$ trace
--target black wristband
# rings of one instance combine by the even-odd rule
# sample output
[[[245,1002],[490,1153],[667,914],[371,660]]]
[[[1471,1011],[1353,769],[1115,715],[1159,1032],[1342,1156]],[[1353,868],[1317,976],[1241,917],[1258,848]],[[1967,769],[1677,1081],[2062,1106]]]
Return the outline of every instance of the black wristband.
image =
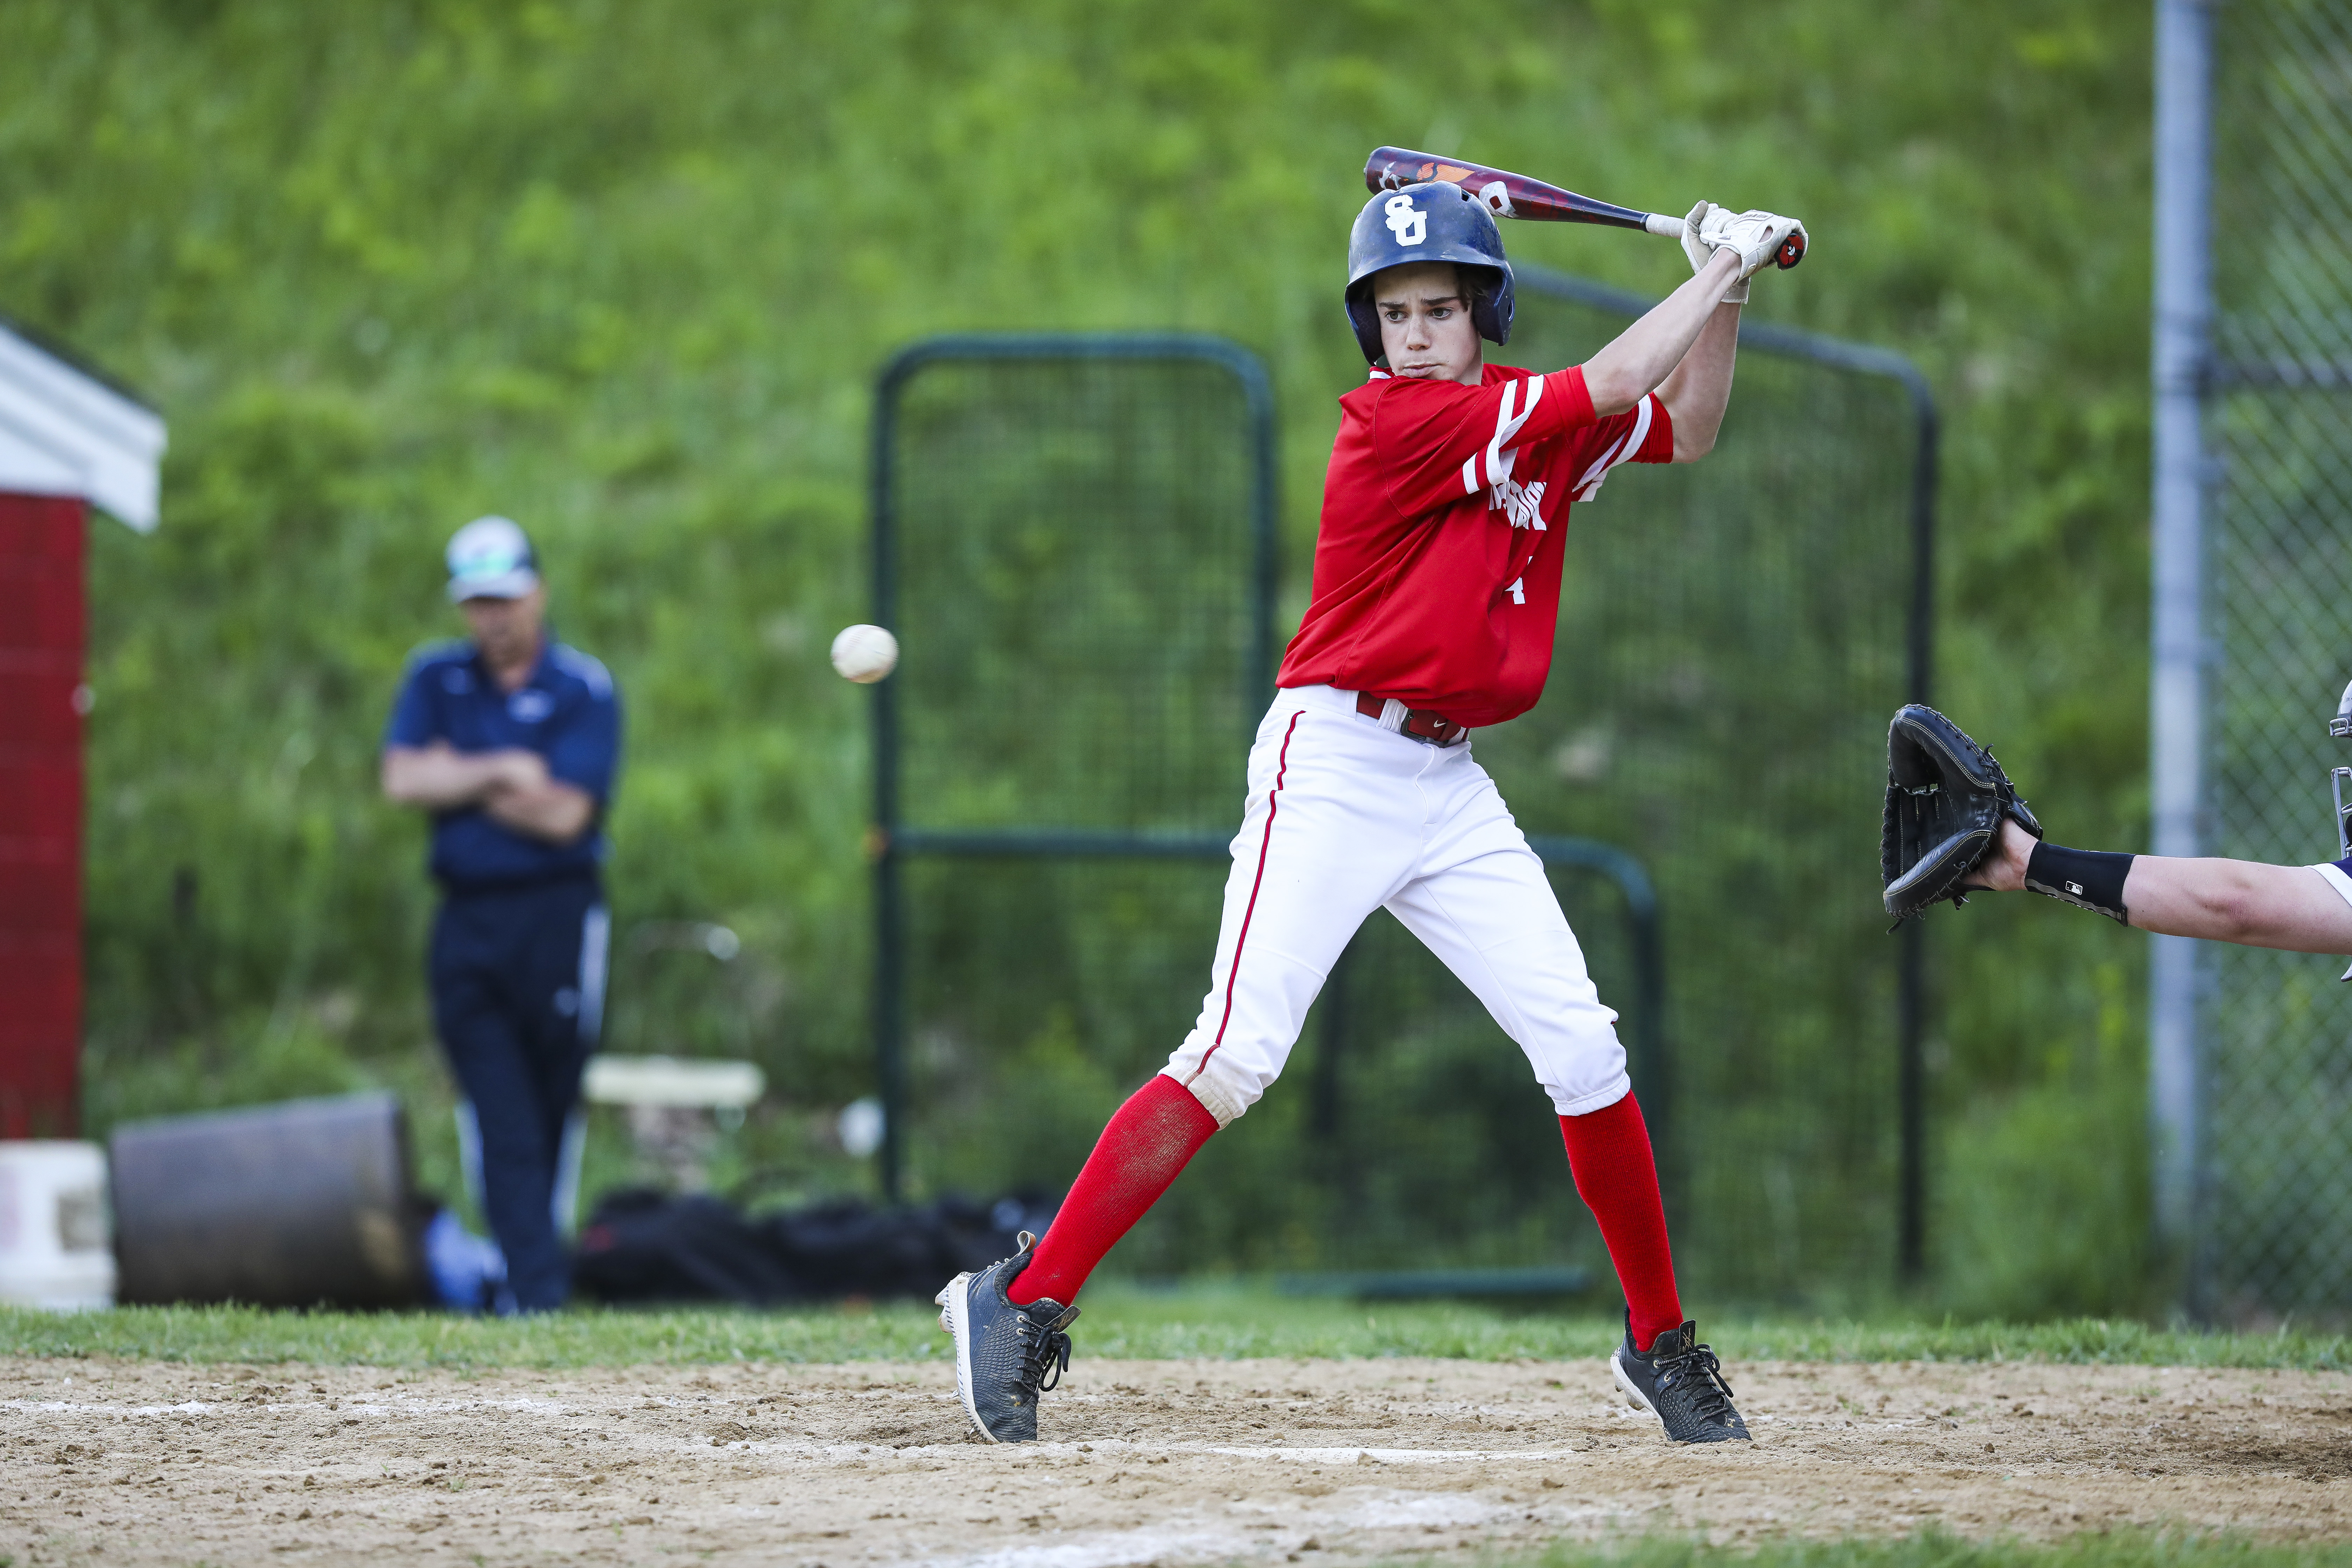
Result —
[[[2077,850],[2037,841],[2025,872],[2025,888],[2112,918],[2121,923],[2130,923],[2122,893],[2134,855]]]

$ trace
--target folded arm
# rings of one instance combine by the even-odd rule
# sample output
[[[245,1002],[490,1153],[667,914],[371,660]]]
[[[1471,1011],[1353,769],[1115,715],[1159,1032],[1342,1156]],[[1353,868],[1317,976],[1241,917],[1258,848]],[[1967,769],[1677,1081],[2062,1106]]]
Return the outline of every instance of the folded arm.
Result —
[[[596,797],[575,785],[551,777],[541,756],[519,747],[482,752],[462,752],[438,741],[425,747],[386,746],[379,773],[386,799],[438,812],[480,806],[496,822],[530,837],[559,845],[574,842],[594,821]]]
[[[514,830],[561,847],[576,841],[592,826],[596,811],[595,798],[583,790],[562,781],[551,779],[529,789],[510,789],[493,795],[483,804],[489,817]]]

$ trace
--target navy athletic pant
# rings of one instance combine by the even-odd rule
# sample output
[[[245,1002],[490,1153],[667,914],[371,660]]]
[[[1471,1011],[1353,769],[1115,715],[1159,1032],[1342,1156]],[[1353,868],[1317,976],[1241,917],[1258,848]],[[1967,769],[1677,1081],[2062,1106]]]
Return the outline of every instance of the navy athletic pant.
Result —
[[[484,1198],[489,1226],[505,1257],[514,1305],[524,1311],[560,1307],[569,1289],[569,1264],[551,1212],[563,1131],[602,1021],[607,923],[600,886],[589,878],[519,887],[450,891],[436,918],[428,967],[436,1028],[452,1070],[475,1110],[479,1133]]]

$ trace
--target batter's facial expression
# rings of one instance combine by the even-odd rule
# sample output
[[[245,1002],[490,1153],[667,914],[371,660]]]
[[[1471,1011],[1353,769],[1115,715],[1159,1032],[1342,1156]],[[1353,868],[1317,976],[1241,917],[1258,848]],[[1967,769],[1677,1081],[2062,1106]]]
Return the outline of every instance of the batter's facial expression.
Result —
[[[1386,269],[1374,276],[1372,294],[1385,357],[1393,374],[1404,377],[1449,380],[1471,385],[1479,384],[1484,362],[1480,340],[1472,321],[1469,298],[1463,289],[1457,269],[1452,263],[1412,263]]]

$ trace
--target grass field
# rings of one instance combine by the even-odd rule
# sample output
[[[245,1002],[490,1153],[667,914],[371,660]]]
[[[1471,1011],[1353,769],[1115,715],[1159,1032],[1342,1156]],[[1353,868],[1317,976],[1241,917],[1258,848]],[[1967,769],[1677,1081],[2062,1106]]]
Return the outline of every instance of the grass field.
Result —
[[[770,1362],[798,1364],[938,1359],[947,1344],[930,1308],[895,1303],[782,1311],[575,1310],[537,1320],[504,1321],[432,1313],[287,1312],[237,1308],[131,1308],[75,1315],[0,1308],[0,1354],[135,1358],[173,1362],[553,1370],[604,1366]],[[1080,1355],[1119,1359],[1412,1357],[1484,1361],[1600,1359],[1615,1342],[1618,1327],[1605,1317],[1509,1311],[1461,1303],[1363,1304],[1288,1298],[1245,1287],[1158,1291],[1107,1284],[1089,1293],[1076,1334]],[[2001,1363],[2005,1362],[2328,1371],[2352,1369],[2352,1338],[2287,1328],[2263,1334],[2157,1330],[2135,1321],[2084,1319],[2030,1325],[1745,1316],[1701,1324],[1726,1361]]]

